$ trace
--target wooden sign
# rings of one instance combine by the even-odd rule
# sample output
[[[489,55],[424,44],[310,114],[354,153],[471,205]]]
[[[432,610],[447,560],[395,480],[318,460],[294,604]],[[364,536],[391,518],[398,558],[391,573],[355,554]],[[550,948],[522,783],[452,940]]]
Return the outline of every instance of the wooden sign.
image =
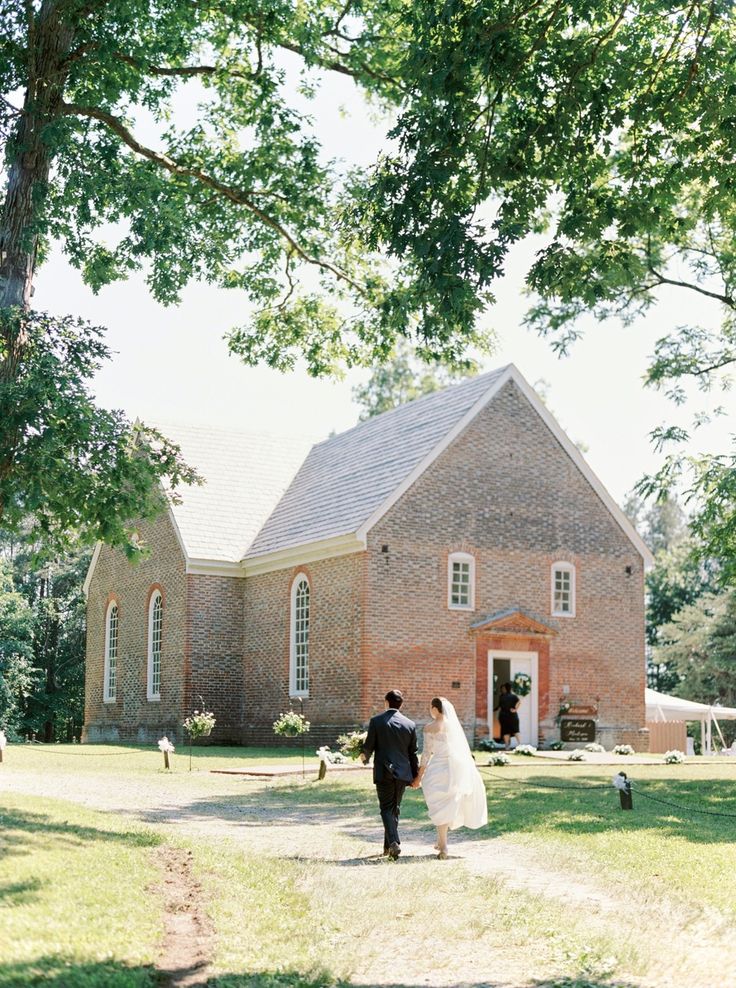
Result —
[[[596,734],[596,727],[594,719],[576,718],[567,717],[562,719],[561,724],[561,740],[564,742],[594,742]]]

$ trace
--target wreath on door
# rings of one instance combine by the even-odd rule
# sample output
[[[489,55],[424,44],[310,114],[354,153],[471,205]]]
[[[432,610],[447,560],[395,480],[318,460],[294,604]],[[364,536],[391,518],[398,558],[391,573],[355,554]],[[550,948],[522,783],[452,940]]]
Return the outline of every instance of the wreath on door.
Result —
[[[518,672],[513,679],[513,687],[514,691],[518,696],[523,697],[527,696],[530,692],[532,687],[532,681],[531,676],[522,672]]]

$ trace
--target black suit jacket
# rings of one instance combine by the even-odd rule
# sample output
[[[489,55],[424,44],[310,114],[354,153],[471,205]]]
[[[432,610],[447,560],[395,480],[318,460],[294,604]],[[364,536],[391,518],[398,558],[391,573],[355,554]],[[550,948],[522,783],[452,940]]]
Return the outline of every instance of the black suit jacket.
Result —
[[[374,754],[373,780],[375,784],[392,777],[410,784],[418,774],[417,738],[415,723],[406,717],[398,710],[390,708],[370,720],[366,740],[361,750],[367,762]]]

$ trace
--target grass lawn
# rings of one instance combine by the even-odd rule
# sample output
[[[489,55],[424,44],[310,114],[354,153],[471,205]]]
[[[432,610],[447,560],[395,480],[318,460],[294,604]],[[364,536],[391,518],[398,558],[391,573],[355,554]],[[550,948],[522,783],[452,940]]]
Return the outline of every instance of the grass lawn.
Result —
[[[4,795],[0,815],[0,986],[62,985],[71,988],[140,988],[155,984],[153,967],[161,933],[159,901],[149,887],[156,884],[157,872],[151,860],[151,848],[161,844],[161,836],[142,827],[66,803]]]
[[[56,773],[79,772],[129,776],[140,775],[150,776],[151,772],[159,771],[163,774],[178,775],[189,772],[189,745],[178,746],[175,754],[170,756],[171,771],[165,771],[162,754],[155,745],[139,746],[128,745],[30,744],[12,744],[6,749],[5,756],[7,762],[25,771],[52,771]],[[294,747],[272,748],[220,746],[196,746],[192,746],[192,772],[201,772],[238,767],[242,765],[269,764],[302,765],[301,748]],[[307,763],[317,764],[314,746],[307,741],[306,750]]]
[[[696,983],[702,988],[719,988],[725,981],[709,980],[714,954],[692,957],[677,942],[680,931],[692,924],[705,950],[715,925],[731,930],[736,912],[736,819],[695,813],[695,808],[736,814],[736,764],[724,761],[630,766],[635,788],[633,813],[620,811],[618,795],[608,784],[617,767],[529,759],[486,771],[490,824],[486,831],[459,833],[460,859],[441,864],[431,858],[431,830],[421,792],[407,791],[401,811],[407,851],[396,864],[379,861],[380,825],[369,773],[335,774],[315,783],[317,758],[309,757],[307,782],[289,777],[266,783],[208,774],[208,769],[247,763],[302,762],[294,750],[195,748],[195,772],[188,773],[188,759],[177,754],[173,772],[165,774],[159,751],[140,748],[59,746],[10,746],[0,776],[20,776],[39,793],[50,781],[88,798],[98,788],[127,793],[127,811],[146,818],[146,810],[176,796],[183,806],[206,803],[214,812],[175,830],[160,817],[149,827],[116,812],[100,813],[69,803],[18,795],[3,796],[0,840],[0,988],[41,985],[57,988],[137,988],[157,984],[154,968],[161,940],[163,901],[155,890],[157,849],[165,844],[189,849],[204,906],[214,929],[210,988],[301,988],[330,985],[396,985],[504,983],[542,988],[639,988],[670,963],[671,986]],[[600,889],[610,896],[609,914],[535,890],[516,880],[523,868]],[[511,863],[507,871],[477,868],[503,852]],[[505,982],[487,973],[503,957]],[[643,794],[683,805],[683,810],[648,799]],[[300,839],[309,836],[311,851],[303,855]],[[695,975],[682,964],[698,962]],[[606,789],[570,789],[605,784]]]

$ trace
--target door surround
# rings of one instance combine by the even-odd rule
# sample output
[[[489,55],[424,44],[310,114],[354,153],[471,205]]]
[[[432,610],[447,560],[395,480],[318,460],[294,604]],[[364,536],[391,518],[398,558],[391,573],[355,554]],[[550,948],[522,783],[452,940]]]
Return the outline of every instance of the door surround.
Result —
[[[488,688],[488,708],[489,736],[492,732],[491,728],[493,721],[492,708],[493,704],[493,660],[497,658],[510,660],[519,659],[529,660],[531,665],[531,691],[522,701],[530,703],[531,717],[530,727],[531,741],[521,743],[530,743],[537,746],[539,734],[539,657],[538,652],[521,650],[488,648],[487,656],[488,666],[488,676],[487,680]]]

